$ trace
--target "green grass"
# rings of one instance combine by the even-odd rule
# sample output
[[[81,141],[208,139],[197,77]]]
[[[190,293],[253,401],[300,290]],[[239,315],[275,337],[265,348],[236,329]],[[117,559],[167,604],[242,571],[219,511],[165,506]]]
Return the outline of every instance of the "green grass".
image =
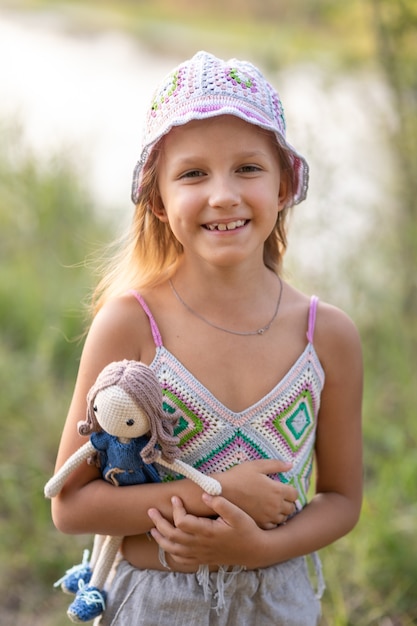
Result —
[[[81,262],[104,235],[105,227],[95,216],[92,203],[76,178],[72,168],[64,157],[51,160],[47,167],[28,157],[11,158],[11,151],[20,141],[16,133],[5,130],[0,155],[0,325],[2,329],[2,340],[0,344],[0,411],[2,418],[2,436],[0,441],[0,563],[1,623],[5,625],[10,616],[11,624],[31,624],[23,617],[33,615],[49,604],[51,582],[79,557],[84,539],[64,537],[55,531],[50,518],[50,504],[43,498],[43,486],[52,471],[58,442],[72,391],[81,346],[77,339],[85,326],[81,304],[90,289],[91,277]]]

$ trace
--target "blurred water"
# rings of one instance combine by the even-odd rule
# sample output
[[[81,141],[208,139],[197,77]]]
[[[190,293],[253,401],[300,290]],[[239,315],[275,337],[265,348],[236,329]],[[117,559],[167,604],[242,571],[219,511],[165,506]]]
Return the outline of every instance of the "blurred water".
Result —
[[[129,194],[131,171],[137,158],[142,116],[155,78],[161,77],[171,66],[173,60],[156,58],[136,43],[116,32],[80,35],[67,30],[60,19],[0,13],[0,114],[17,116],[22,125],[25,140],[37,154],[46,155],[64,148],[83,164],[84,173],[98,201],[108,206],[129,204]]]
[[[137,42],[115,31],[76,33],[56,14],[37,16],[0,11],[0,116],[16,117],[21,121],[25,143],[41,158],[64,147],[73,154],[98,203],[106,210],[122,208],[128,218],[131,212],[130,195],[131,172],[137,159],[144,111],[154,86],[169,69],[182,59],[156,56]],[[290,141],[308,158],[311,168],[309,200],[296,209],[294,220],[295,252],[307,271],[313,264],[326,265],[372,227],[372,218],[389,189],[390,158],[384,139],[387,127],[393,123],[387,92],[378,77],[368,73],[352,75],[330,75],[323,67],[304,65],[287,69],[271,79],[281,93],[286,111]]]

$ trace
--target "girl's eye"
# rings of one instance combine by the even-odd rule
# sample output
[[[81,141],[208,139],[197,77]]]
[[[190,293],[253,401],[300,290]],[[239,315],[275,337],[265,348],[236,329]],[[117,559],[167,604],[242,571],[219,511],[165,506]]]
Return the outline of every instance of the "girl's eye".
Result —
[[[258,166],[247,164],[249,165],[244,165],[240,167],[238,171],[240,172],[247,173],[257,172],[261,170],[260,169]]]
[[[188,171],[181,175],[181,178],[195,178],[200,177],[204,175],[203,172],[202,172],[198,170],[190,170],[192,171]]]

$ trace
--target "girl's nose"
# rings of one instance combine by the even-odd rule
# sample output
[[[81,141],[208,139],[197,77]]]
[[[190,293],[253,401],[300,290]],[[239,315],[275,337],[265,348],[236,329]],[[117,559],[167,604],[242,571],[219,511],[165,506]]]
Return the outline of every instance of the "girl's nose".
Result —
[[[238,186],[229,176],[218,176],[213,177],[209,199],[209,205],[214,208],[222,209],[237,206],[240,202],[240,194]]]

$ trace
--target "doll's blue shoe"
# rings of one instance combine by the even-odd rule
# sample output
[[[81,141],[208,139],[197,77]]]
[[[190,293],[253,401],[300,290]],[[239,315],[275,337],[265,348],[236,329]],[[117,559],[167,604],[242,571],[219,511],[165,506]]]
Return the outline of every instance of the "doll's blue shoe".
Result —
[[[54,583],[54,587],[60,586],[64,593],[76,595],[80,587],[80,582],[85,585],[89,583],[92,575],[92,570],[89,561],[89,551],[85,550],[83,554],[83,559],[81,563],[67,570],[64,576]]]
[[[86,585],[82,587],[82,582],[80,588],[76,595],[74,600],[67,610],[67,615],[72,622],[79,623],[91,621],[102,614],[105,609],[106,596],[106,592],[97,588],[97,587]]]

